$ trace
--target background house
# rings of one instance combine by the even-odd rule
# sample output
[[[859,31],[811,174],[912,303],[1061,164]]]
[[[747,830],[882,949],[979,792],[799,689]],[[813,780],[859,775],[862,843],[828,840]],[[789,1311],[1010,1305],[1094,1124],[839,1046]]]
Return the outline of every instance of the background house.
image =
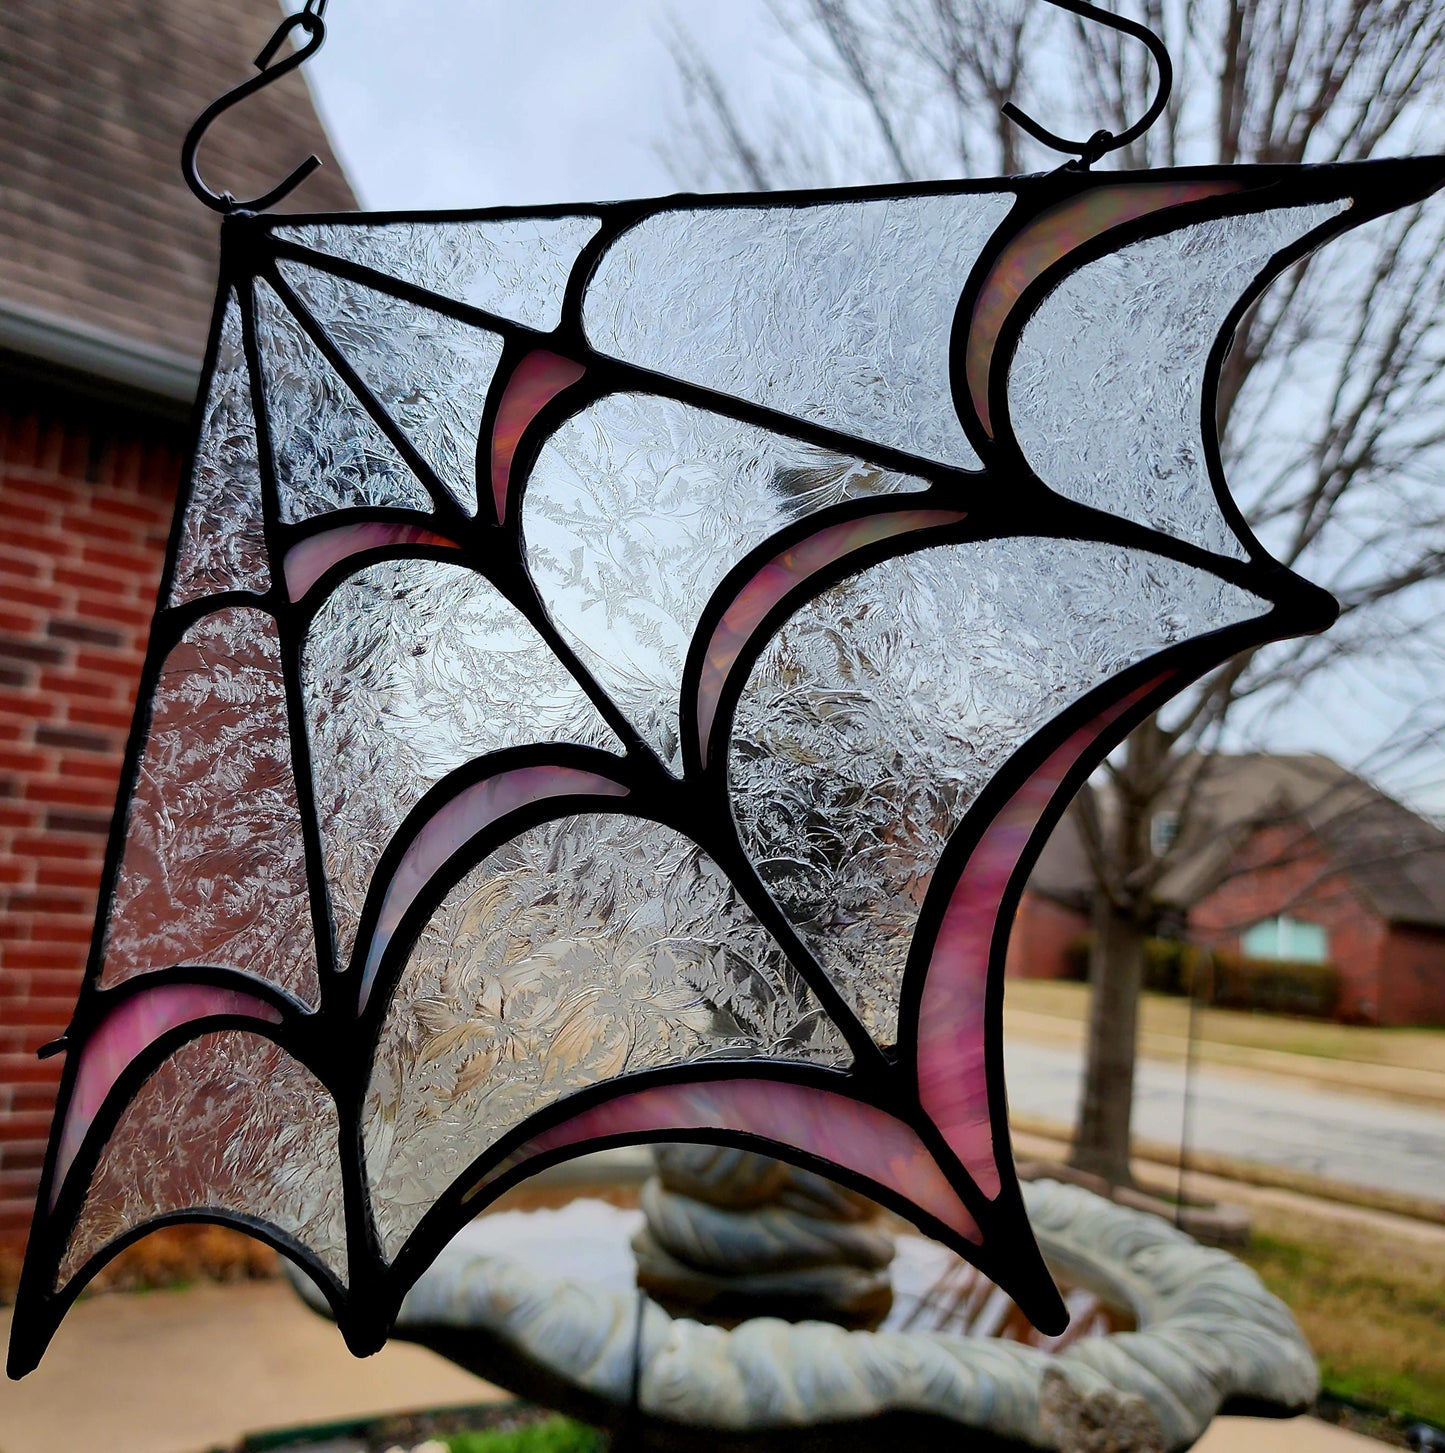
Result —
[[[103,853],[183,455],[214,290],[218,219],[186,190],[177,165],[181,140],[198,112],[242,78],[281,15],[272,0],[54,0],[0,8],[0,442],[0,1243],[22,1240],[28,1227],[61,1060],[36,1060],[36,1047],[64,1032],[78,990],[92,928]],[[355,207],[298,75],[253,96],[216,125],[202,149],[201,168],[213,187],[251,196],[273,184],[310,150],[327,162],[291,204],[317,210]]]
[[[1158,886],[1163,929],[1194,942],[1257,959],[1332,964],[1340,975],[1339,1017],[1384,1025],[1445,1024],[1445,833],[1326,757],[1249,754],[1214,758],[1187,814],[1159,813],[1150,832],[1161,854],[1182,831],[1177,857]],[[1009,973],[1031,977],[1064,977],[1073,970],[1079,939],[1089,931],[1090,876],[1078,828],[1067,817],[1041,855],[1021,906],[1010,946]]]

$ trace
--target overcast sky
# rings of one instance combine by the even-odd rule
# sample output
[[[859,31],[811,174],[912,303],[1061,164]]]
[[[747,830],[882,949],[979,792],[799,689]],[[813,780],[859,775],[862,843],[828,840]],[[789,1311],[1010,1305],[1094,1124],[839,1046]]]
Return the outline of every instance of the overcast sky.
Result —
[[[329,132],[363,206],[369,209],[472,207],[649,196],[697,184],[668,170],[658,151],[679,111],[680,93],[666,41],[668,14],[674,14],[700,42],[745,109],[793,88],[764,0],[420,0],[334,0],[327,13],[327,43],[305,71]],[[1325,752],[1357,764],[1404,718],[1408,700],[1434,688],[1362,662],[1337,674],[1332,684],[1236,734],[1231,746]],[[1445,766],[1433,753],[1380,773],[1387,786],[1429,811],[1445,813]]]
[[[678,86],[665,42],[665,0],[535,0],[522,4],[490,0],[336,0],[329,9],[326,45],[306,70],[332,138],[364,207],[458,207],[613,199],[679,190],[656,151],[677,106]],[[770,48],[765,0],[681,0],[672,8],[726,74],[746,86],[766,87]]]

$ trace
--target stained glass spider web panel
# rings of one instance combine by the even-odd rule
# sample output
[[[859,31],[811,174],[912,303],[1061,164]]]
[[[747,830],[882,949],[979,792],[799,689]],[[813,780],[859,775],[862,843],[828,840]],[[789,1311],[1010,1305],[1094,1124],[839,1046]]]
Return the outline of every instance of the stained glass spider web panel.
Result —
[[[525,1173],[599,1144],[695,1136],[757,1146],[847,1179],[963,1252],[1047,1329],[1064,1311],[1030,1236],[1010,1158],[1001,1056],[1000,978],[1010,916],[1033,856],[1072,792],[1129,725],[1236,650],[1328,622],[1330,602],[1266,557],[1227,496],[1211,424],[1214,381],[1231,325],[1256,291],[1309,245],[1440,180],[1434,172],[1262,169],[1169,180],[1065,173],[1008,183],[434,218],[232,219],[188,489],[181,500],[107,867],[100,931],[69,1035],[61,1100],[17,1313],[11,1369],[31,1365],[81,1285],[124,1242],[164,1220],[200,1215],[264,1235],[311,1271],[356,1350],[378,1345],[406,1288],[466,1217]]]

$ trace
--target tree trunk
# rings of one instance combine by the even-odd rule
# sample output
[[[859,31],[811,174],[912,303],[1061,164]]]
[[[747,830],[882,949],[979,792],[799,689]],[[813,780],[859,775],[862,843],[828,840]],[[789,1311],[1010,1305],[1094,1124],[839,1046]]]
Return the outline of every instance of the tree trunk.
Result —
[[[1090,961],[1091,1000],[1083,1088],[1070,1162],[1074,1167],[1103,1177],[1115,1185],[1130,1185],[1129,1152],[1137,1031],[1137,1007],[1143,976],[1145,932],[1141,924],[1099,894],[1094,915],[1095,940]]]

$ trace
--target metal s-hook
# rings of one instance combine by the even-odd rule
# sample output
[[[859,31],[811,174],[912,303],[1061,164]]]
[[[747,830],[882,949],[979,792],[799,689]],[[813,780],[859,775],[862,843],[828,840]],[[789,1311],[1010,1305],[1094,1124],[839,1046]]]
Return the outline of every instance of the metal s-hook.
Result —
[[[294,169],[283,181],[258,197],[242,201],[227,193],[216,194],[201,180],[196,159],[199,146],[209,126],[226,110],[303,64],[324,43],[325,29],[322,16],[327,0],[306,0],[305,8],[283,20],[255,60],[259,74],[236,86],[206,108],[188,131],[181,149],[181,169],[188,187],[204,205],[224,214],[240,211],[263,211],[280,201],[323,164],[314,153]],[[289,36],[298,29],[306,32],[305,44],[272,66],[273,58]]]
[[[1162,39],[1144,25],[1129,19],[1111,14],[1084,0],[1047,0],[1057,7],[1096,21],[1141,41],[1150,51],[1158,70],[1157,88],[1152,102],[1143,116],[1118,136],[1101,128],[1085,141],[1067,139],[1051,132],[1010,102],[1001,107],[1003,114],[1043,144],[1063,153],[1077,155],[1080,165],[1086,169],[1108,152],[1124,147],[1146,131],[1164,110],[1172,90],[1173,76],[1172,62]]]

